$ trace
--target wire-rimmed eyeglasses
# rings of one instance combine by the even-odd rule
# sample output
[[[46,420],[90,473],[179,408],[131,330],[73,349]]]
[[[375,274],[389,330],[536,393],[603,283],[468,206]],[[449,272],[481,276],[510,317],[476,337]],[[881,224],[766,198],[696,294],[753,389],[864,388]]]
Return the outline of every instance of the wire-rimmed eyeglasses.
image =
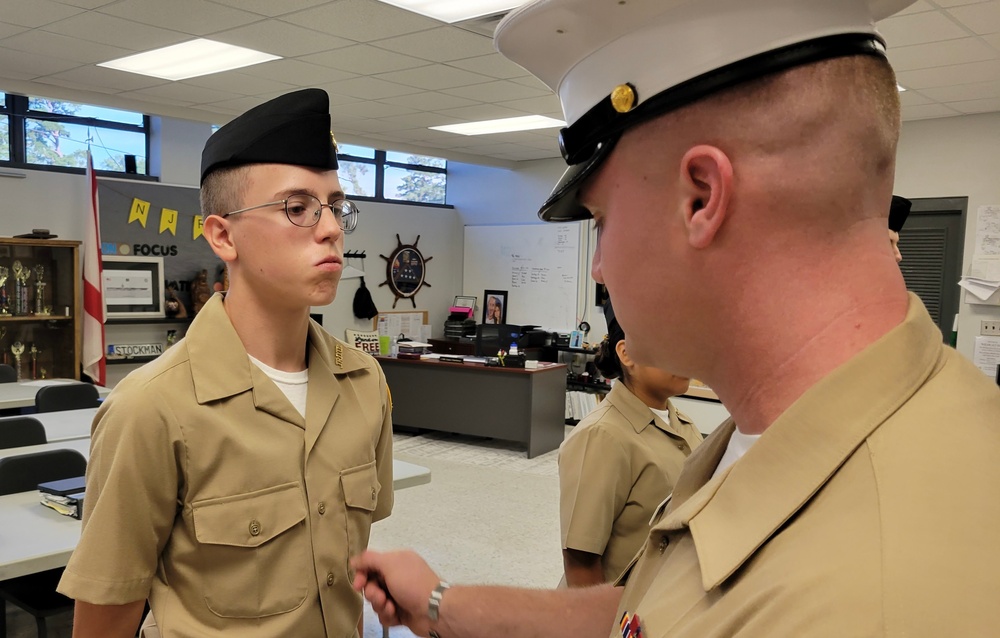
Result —
[[[329,208],[333,214],[340,228],[346,233],[352,232],[357,226],[359,212],[358,207],[354,202],[346,199],[338,200],[330,204],[324,204],[316,197],[306,194],[297,194],[284,199],[253,206],[223,214],[223,218],[233,215],[253,210],[281,204],[289,221],[294,225],[301,227],[311,227],[317,224],[324,208]]]

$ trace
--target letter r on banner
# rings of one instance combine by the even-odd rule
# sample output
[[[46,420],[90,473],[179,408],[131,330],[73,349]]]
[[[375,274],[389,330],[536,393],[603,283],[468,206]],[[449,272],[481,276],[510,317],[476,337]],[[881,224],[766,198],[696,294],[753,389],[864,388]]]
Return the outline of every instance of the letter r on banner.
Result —
[[[192,240],[197,239],[203,235],[203,215],[195,215],[193,218],[193,223]]]

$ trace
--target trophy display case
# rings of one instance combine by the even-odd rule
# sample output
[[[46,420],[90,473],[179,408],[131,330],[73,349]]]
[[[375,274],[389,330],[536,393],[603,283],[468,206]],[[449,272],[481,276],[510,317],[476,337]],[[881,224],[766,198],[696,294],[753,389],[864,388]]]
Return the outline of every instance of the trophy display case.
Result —
[[[13,366],[18,372],[19,381],[49,378],[80,378],[80,360],[81,323],[79,318],[81,280],[78,251],[81,242],[75,241],[40,239],[0,238],[0,362]]]

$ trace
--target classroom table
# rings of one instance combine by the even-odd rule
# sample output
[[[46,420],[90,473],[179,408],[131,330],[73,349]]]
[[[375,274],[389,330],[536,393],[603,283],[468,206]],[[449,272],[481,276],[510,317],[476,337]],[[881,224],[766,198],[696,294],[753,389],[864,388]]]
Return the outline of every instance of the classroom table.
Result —
[[[26,415],[41,422],[45,430],[47,441],[52,442],[65,441],[91,437],[91,425],[98,408],[84,408],[82,409],[43,413],[37,413]],[[0,417],[0,429],[2,429],[4,419],[12,417]]]
[[[80,521],[57,513],[39,503],[39,492],[32,491],[0,496],[0,567],[0,580],[65,566],[79,539],[81,528]],[[429,483],[432,478],[429,468],[398,460],[393,460],[393,489],[398,490]],[[89,452],[89,439],[78,439],[61,444],[49,444],[15,449],[20,453],[68,447],[82,451],[86,456]],[[11,450],[0,450],[0,457],[10,455]]]
[[[35,406],[35,395],[41,387],[48,385],[56,385],[78,382],[71,379],[47,379],[45,380],[25,381],[21,382],[0,384],[0,410]],[[112,389],[101,386],[96,386],[100,397],[106,397]]]

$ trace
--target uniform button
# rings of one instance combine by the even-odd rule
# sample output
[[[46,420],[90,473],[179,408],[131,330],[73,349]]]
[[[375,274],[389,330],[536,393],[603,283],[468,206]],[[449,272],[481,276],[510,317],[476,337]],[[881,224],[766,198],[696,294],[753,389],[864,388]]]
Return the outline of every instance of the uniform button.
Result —
[[[685,449],[685,445],[682,443],[678,443],[677,445],[678,449],[683,450]]]
[[[327,574],[326,584],[329,586],[333,586],[334,582],[334,575],[332,572]]]
[[[325,514],[326,508],[325,502],[320,502],[318,505],[317,509],[319,514],[321,515]]]
[[[669,544],[669,540],[666,536],[662,536],[658,548],[658,552],[662,555]]]
[[[376,488],[373,487],[371,493],[371,497],[374,502],[376,499]]]
[[[256,519],[252,519],[249,525],[249,533],[253,536],[258,536],[261,531],[261,525]]]

